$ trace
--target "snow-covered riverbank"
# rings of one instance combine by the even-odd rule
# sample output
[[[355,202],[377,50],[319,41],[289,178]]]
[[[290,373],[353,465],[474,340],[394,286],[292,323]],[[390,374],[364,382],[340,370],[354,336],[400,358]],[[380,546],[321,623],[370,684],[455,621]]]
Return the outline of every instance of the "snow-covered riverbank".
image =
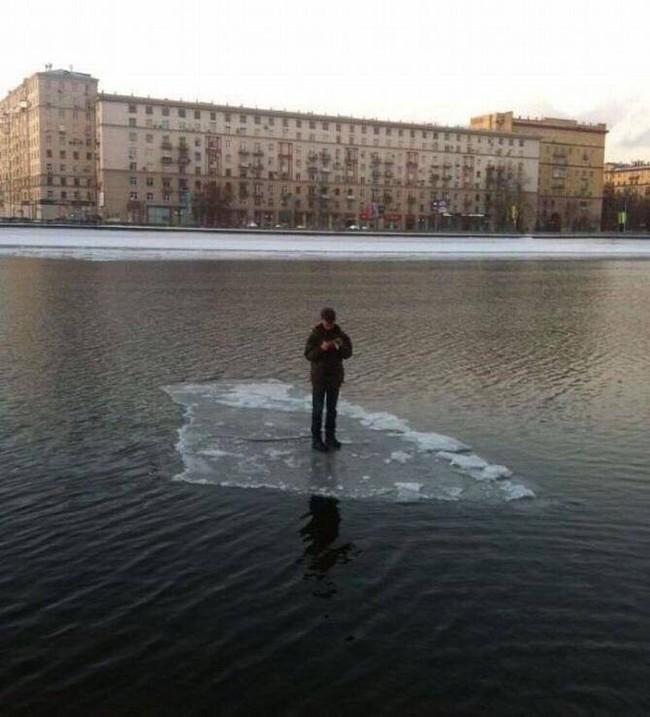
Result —
[[[120,258],[143,259],[303,258],[436,259],[489,258],[588,258],[611,257],[650,258],[650,240],[625,237],[441,236],[405,235],[360,233],[332,234],[278,232],[236,232],[158,231],[130,229],[0,226],[0,255],[69,257],[105,260]]]

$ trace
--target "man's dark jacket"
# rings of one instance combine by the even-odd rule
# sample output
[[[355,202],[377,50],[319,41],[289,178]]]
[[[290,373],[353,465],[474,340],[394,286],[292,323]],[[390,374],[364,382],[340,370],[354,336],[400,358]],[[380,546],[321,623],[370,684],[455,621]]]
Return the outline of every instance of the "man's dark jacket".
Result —
[[[307,340],[304,355],[311,363],[311,380],[314,385],[325,382],[334,381],[340,385],[344,379],[343,360],[352,356],[352,342],[346,333],[342,331],[338,324],[334,324],[332,330],[326,330],[322,324],[318,324],[312,331]],[[320,347],[323,341],[333,341],[337,339],[342,343],[338,349],[333,348],[324,352]]]

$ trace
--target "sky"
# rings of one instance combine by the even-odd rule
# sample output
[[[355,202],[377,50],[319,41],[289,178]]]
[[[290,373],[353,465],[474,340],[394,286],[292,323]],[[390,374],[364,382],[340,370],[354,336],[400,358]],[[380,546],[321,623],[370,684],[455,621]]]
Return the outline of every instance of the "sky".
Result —
[[[266,0],[197,0],[145,2],[141,0],[24,0],[11,6],[12,30],[4,33],[0,54],[0,97],[46,65],[88,73],[99,79],[99,91],[155,97],[382,119],[427,122],[450,126],[468,126],[471,116],[509,110],[522,117],[561,117],[608,124],[606,161],[650,161],[650,73],[647,69],[647,39],[650,28],[650,1],[630,0],[615,5],[584,0],[548,0],[534,3],[510,0],[458,0],[446,4],[428,0],[403,0],[399,2],[347,0]]]

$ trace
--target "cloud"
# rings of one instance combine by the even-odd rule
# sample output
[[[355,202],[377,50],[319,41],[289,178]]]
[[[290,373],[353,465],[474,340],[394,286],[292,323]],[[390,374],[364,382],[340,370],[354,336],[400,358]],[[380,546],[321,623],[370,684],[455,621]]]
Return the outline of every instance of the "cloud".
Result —
[[[606,140],[606,161],[628,162],[638,160],[650,162],[650,101],[644,98],[629,98],[625,99],[613,99],[595,106],[591,109],[580,114],[576,119],[583,122],[605,122],[609,131]]]

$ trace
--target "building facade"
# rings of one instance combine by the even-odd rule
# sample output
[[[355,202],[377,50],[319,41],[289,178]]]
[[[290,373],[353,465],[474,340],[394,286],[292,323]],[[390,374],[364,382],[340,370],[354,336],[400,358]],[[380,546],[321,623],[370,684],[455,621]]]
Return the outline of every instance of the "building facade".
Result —
[[[650,227],[650,164],[638,161],[630,164],[609,163],[605,165],[605,181],[603,215],[603,230],[647,232]]]
[[[319,115],[99,94],[97,102],[99,213],[107,221],[162,224],[206,223],[225,226],[300,227],[329,230],[366,225],[381,229],[412,230],[504,228],[511,229],[532,228],[536,210],[539,140],[505,133]]]
[[[650,164],[639,162],[629,164],[609,163],[605,165],[604,172],[604,184],[612,189],[614,193],[622,195],[634,195],[638,197],[650,197]]]
[[[540,141],[540,150],[537,215],[534,227],[539,231],[599,230],[601,222],[604,178],[604,155],[607,130],[605,124],[581,124],[574,120],[546,118],[542,119],[533,119],[514,117],[512,112],[485,115],[471,119],[471,128],[511,133],[518,136],[537,137]]]
[[[336,230],[354,226],[403,231],[468,230],[532,231],[538,218],[538,183],[540,175],[540,140],[536,134],[492,127],[454,128],[422,123],[407,123],[115,95],[97,94],[97,80],[88,74],[48,68],[26,79],[0,103],[0,217],[38,221],[74,221],[95,220],[133,224],[284,227]]]
[[[96,213],[95,107],[97,92],[97,80],[86,74],[63,70],[48,69],[26,79],[0,102],[0,216],[37,221],[80,220],[93,218]]]

